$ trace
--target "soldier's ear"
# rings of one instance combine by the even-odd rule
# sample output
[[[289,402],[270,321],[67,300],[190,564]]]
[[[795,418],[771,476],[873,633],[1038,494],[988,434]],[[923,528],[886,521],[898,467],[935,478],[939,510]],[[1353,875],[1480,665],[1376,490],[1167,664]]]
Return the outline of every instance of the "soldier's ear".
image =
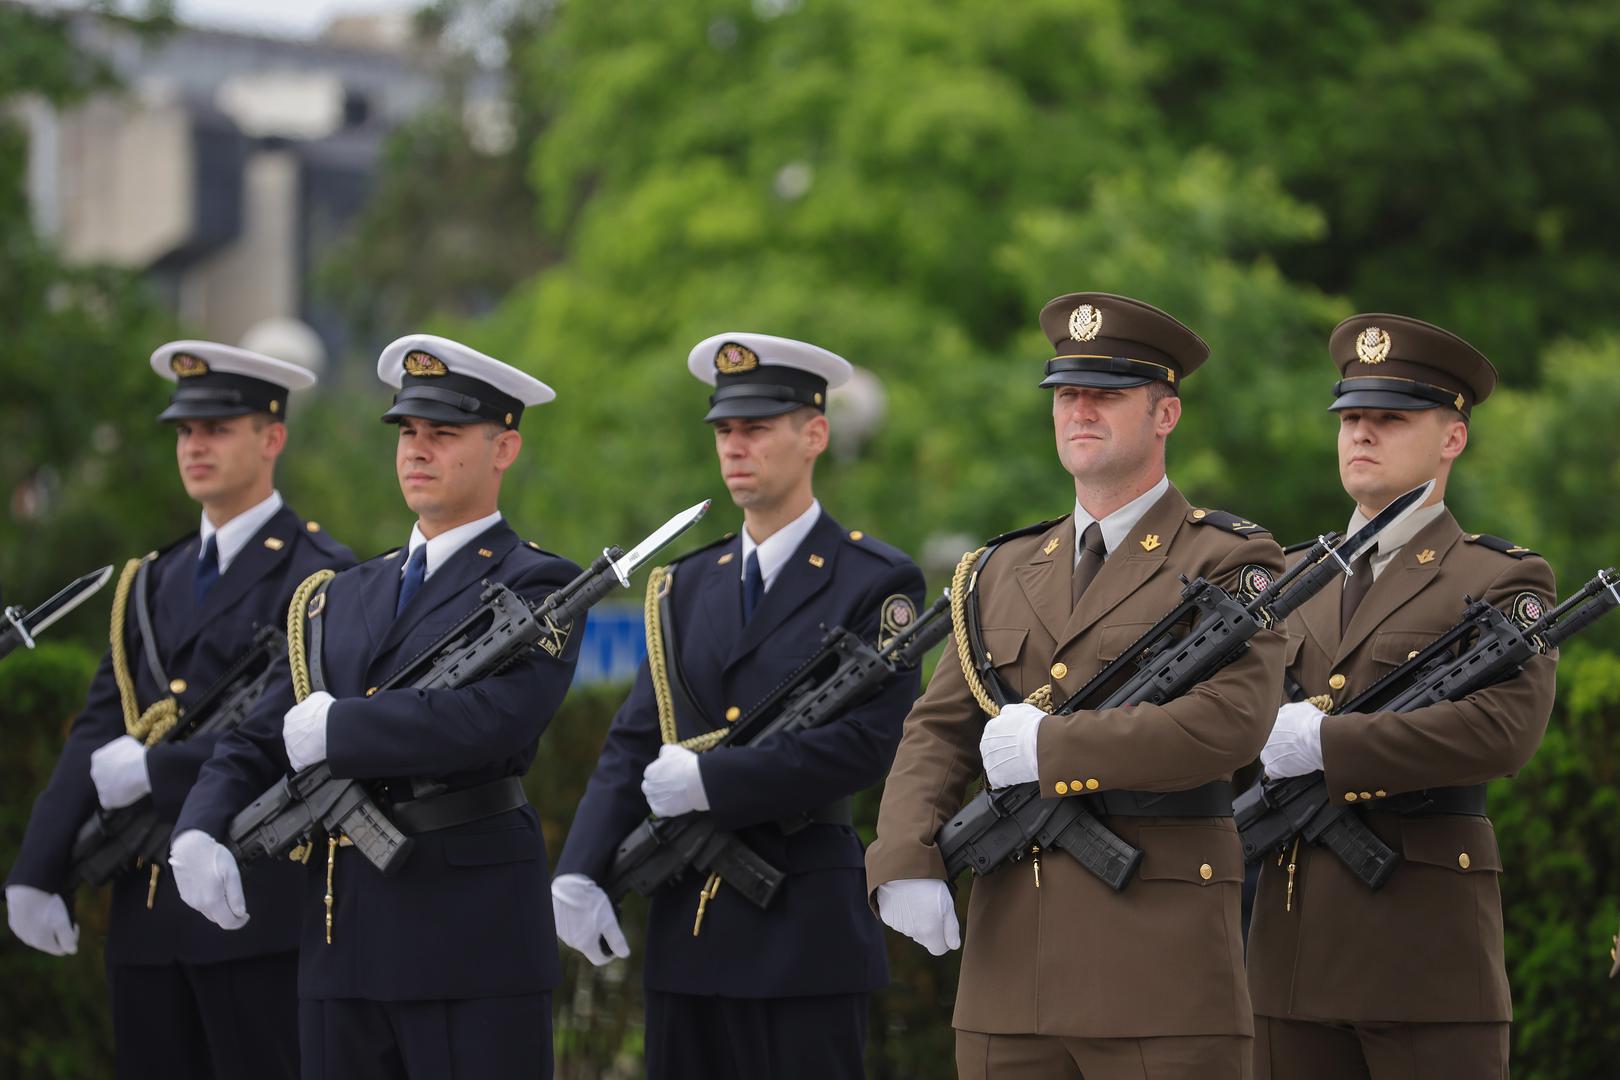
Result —
[[[270,421],[264,425],[263,431],[265,435],[264,448],[265,457],[272,459],[278,457],[285,448],[287,439],[287,429],[285,423],[278,421]]]
[[[515,429],[507,429],[499,432],[493,437],[494,449],[494,465],[498,472],[503,472],[514,463],[522,447],[522,435]]]
[[[1155,422],[1155,432],[1162,437],[1168,436],[1178,424],[1182,414],[1182,404],[1179,395],[1169,394],[1162,398],[1156,405],[1154,418]]]

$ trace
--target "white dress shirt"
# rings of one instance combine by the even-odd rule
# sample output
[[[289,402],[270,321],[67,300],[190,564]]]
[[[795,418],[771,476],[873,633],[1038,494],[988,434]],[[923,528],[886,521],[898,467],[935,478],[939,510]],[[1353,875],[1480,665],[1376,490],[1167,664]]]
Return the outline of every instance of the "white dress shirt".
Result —
[[[426,545],[424,581],[430,578],[436,570],[472,539],[502,520],[502,514],[497,511],[487,516],[455,527],[430,539],[426,538],[422,532],[419,523],[413,525],[407,548],[407,558],[401,561],[401,575],[405,565],[420,546]]]
[[[1144,515],[1169,489],[1169,478],[1165,476],[1149,490],[1100,520],[1100,525],[1106,552],[1111,555],[1130,535]],[[1076,567],[1083,549],[1080,539],[1090,524],[1098,520],[1082,507],[1077,497],[1073,515],[1075,530],[1075,543],[1074,560]]]
[[[744,577],[749,555],[757,551],[760,570],[764,589],[768,590],[784,565],[797,549],[817,522],[821,513],[820,501],[813,499],[811,505],[805,512],[761,543],[756,543],[749,534],[746,525],[742,528],[742,560]]]
[[[212,524],[205,511],[201,516],[199,536],[199,559],[210,537],[215,537],[219,573],[223,575],[231,563],[249,541],[283,506],[283,500],[278,491],[273,490],[269,497],[217,527]]]

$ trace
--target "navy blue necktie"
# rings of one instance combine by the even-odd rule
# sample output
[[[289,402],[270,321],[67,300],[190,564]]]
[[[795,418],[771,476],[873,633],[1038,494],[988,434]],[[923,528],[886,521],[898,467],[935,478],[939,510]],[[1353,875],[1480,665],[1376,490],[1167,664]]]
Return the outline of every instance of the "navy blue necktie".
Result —
[[[218,561],[216,536],[210,535],[204,547],[201,557],[196,565],[194,573],[194,602],[200,606],[203,602],[208,592],[221,576]]]
[[[425,581],[426,565],[426,543],[418,546],[411,554],[405,566],[396,608],[396,617],[401,613]]]
[[[757,606],[764,592],[764,584],[756,550],[750,553],[745,563],[745,570],[743,584],[743,609],[744,623],[749,619]]]

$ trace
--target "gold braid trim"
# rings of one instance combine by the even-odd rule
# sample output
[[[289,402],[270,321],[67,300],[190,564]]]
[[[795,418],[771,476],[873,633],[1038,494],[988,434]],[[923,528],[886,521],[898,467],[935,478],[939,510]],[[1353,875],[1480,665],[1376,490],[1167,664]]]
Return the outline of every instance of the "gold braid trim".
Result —
[[[293,594],[288,608],[286,629],[290,670],[295,700],[301,702],[312,692],[307,657],[305,612],[314,591],[337,575],[333,569],[323,569],[315,572],[302,581]]]
[[[162,697],[145,710],[140,710],[129,668],[124,630],[130,596],[140,565],[154,556],[128,560],[122,570],[115,589],[110,620],[109,641],[114,678],[118,691],[127,734],[151,747],[172,728],[179,718],[178,704],[173,696]]]
[[[656,567],[649,574],[644,602],[644,620],[649,669],[659,720],[662,743],[677,745],[695,752],[704,752],[726,735],[728,729],[717,729],[681,741],[678,736],[663,639],[660,603],[672,585],[672,576],[667,567]]]
[[[975,565],[986,550],[986,545],[965,554],[954,571],[950,589],[952,625],[958,657],[965,681],[977,704],[990,717],[998,717],[1000,710],[988,693],[972,660],[966,616],[966,608],[972,588],[976,585]],[[1053,706],[1052,689],[1048,682],[1026,697],[1025,702],[1045,712],[1050,712]]]

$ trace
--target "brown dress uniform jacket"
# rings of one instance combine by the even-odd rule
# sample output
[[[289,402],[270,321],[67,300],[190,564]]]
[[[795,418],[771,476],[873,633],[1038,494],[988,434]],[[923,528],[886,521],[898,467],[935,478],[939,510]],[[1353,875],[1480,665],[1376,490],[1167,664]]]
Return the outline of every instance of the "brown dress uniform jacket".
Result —
[[[1117,894],[1061,851],[1042,855],[1038,889],[1029,859],[973,881],[953,1026],[969,1031],[1090,1037],[1252,1033],[1239,923],[1242,858],[1231,818],[1106,818],[1104,824],[1145,853],[1137,875]],[[1172,486],[1109,557],[1076,608],[1070,602],[1075,536],[1071,517],[1003,543],[982,567],[976,590],[983,641],[1000,676],[1023,696],[1050,682],[1056,702],[1064,701],[1178,602],[1181,582],[1201,575],[1236,593],[1242,569],[1253,563],[1274,575],[1282,566],[1281,550],[1262,528],[1224,514],[1194,510]],[[1283,634],[1264,630],[1247,654],[1183,697],[1161,706],[1136,706],[1046,719],[1037,741],[1041,788],[1049,794],[1078,789],[1185,790],[1226,777],[1257,754],[1271,728],[1281,676]],[[964,680],[952,637],[923,697],[913,707],[881,802],[876,841],[867,853],[868,888],[893,880],[945,876],[935,832],[963,805],[983,768],[977,746],[986,720]]]
[[[1459,815],[1404,817],[1377,812],[1379,798],[1427,788],[1470,785],[1513,774],[1529,760],[1542,738],[1553,702],[1555,659],[1537,656],[1519,676],[1461,700],[1406,713],[1349,714],[1324,718],[1321,736],[1327,786],[1333,797],[1366,804],[1366,823],[1405,860],[1379,892],[1368,890],[1328,849],[1303,844],[1298,851],[1291,910],[1286,896],[1287,872],[1275,853],[1264,858],[1249,942],[1251,990],[1257,1014],[1355,1022],[1499,1022],[1511,1020],[1498,881],[1502,866],[1492,825],[1485,817]],[[1493,538],[1464,533],[1446,510],[1399,549],[1364,596],[1341,640],[1340,589],[1324,590],[1287,621],[1288,670],[1308,696],[1327,694],[1335,704],[1350,699],[1457,622],[1467,594],[1508,612],[1524,592],[1549,605],[1554,601],[1554,574],[1542,558]]]

